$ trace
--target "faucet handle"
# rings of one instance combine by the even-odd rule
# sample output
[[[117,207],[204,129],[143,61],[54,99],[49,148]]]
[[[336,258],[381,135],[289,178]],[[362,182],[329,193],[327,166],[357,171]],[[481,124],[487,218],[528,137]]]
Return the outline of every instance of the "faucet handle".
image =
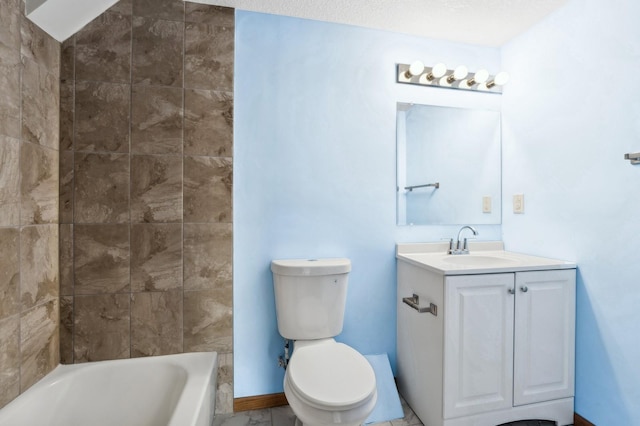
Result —
[[[441,238],[441,240],[450,242],[449,243],[449,247],[448,252],[450,255],[453,250],[454,246],[453,238]]]
[[[468,251],[468,240],[475,240],[476,238],[471,237],[469,238],[464,238],[463,242],[463,246],[462,249]]]

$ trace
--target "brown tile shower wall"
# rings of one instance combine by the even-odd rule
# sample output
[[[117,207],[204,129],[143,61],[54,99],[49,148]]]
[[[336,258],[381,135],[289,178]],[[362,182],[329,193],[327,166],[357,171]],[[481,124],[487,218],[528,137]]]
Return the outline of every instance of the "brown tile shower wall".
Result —
[[[25,18],[23,14],[24,6],[20,0],[1,0],[0,5],[0,407],[5,405],[58,365],[59,349],[58,324],[59,320],[58,257],[58,183],[59,59],[60,45]]]
[[[122,0],[62,45],[60,135],[60,253],[61,361],[68,363],[212,350],[222,354],[217,407],[220,412],[232,412],[232,190],[234,9],[170,0]]]

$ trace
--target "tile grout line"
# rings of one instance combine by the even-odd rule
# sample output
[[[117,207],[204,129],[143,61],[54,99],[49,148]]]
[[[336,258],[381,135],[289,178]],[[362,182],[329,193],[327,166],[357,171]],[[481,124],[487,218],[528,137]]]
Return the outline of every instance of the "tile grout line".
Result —
[[[129,234],[129,242],[128,246],[129,250],[129,346],[129,358],[131,358],[133,352],[132,348],[133,344],[133,322],[132,313],[133,309],[132,267],[132,223],[131,210],[132,188],[132,136],[133,114],[133,56],[134,58],[133,41],[134,35],[133,26],[134,17],[133,10],[133,2],[132,0],[130,14],[130,59],[129,64],[130,68],[129,73],[129,121],[128,125],[129,135],[129,148],[128,152],[129,162],[129,185],[128,210],[129,218],[128,222]]]
[[[76,310],[75,285],[75,196],[76,177],[75,170],[75,145],[76,123],[76,40],[77,40],[75,33],[72,40],[73,45],[72,72],[72,110],[71,151],[71,171],[72,175],[71,190],[71,223],[70,227],[71,249],[71,262],[72,300],[71,309],[72,313],[71,318],[71,364],[75,364],[75,342],[76,338],[75,321]]]
[[[184,199],[185,177],[185,157],[184,153],[185,135],[184,125],[185,119],[185,103],[186,59],[186,2],[183,2],[183,18],[182,57],[182,82],[181,93],[182,97],[181,114],[181,142],[180,146],[181,150],[182,174],[181,179],[181,220],[182,228],[181,251],[181,259],[182,273],[181,277],[182,303],[182,328],[181,332],[182,348],[182,352],[185,353],[185,319],[186,315],[185,302],[185,203]]]
[[[22,34],[22,28],[24,24],[25,16],[21,6],[18,21],[19,19],[20,37],[19,35],[20,42],[18,54],[20,58],[19,67],[19,82],[20,92],[19,121],[20,125],[19,134],[18,163],[18,206],[17,241],[19,273],[19,289],[18,326],[18,352],[21,360],[22,360],[22,315],[23,311],[22,304],[23,276],[22,253],[22,193],[21,189],[22,185],[22,157],[23,135],[22,125],[23,119],[23,100],[24,96],[23,79],[24,67],[22,59],[22,46],[24,42]],[[22,384],[23,366],[20,360],[18,375],[18,394],[23,393]],[[22,6],[22,1],[19,5]]]

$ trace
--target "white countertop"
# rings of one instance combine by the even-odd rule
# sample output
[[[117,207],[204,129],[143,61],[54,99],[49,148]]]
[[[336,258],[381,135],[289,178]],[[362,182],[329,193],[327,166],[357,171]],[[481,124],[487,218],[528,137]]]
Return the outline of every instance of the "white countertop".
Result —
[[[422,268],[444,275],[457,275],[480,274],[559,269],[571,269],[576,268],[575,263],[566,261],[504,251],[504,245],[500,240],[491,242],[469,242],[469,254],[455,255],[447,255],[448,242],[436,243],[418,243],[396,244],[396,255],[397,259],[408,262]]]

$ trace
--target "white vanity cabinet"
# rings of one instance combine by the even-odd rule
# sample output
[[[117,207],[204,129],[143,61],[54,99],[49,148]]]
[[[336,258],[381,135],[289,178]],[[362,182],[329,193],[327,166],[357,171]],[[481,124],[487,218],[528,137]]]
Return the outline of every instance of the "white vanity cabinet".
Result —
[[[575,305],[575,265],[545,258],[532,266],[529,262],[536,260],[528,255],[525,262],[507,262],[506,267],[489,259],[491,266],[483,266],[482,259],[469,259],[470,267],[456,266],[439,269],[437,263],[429,262],[428,256],[403,256],[398,252],[398,342],[398,385],[401,393],[426,426],[494,426],[517,420],[539,419],[556,421],[560,425],[573,424]],[[437,314],[419,312],[416,308],[437,305]],[[501,252],[513,260],[518,255]]]

